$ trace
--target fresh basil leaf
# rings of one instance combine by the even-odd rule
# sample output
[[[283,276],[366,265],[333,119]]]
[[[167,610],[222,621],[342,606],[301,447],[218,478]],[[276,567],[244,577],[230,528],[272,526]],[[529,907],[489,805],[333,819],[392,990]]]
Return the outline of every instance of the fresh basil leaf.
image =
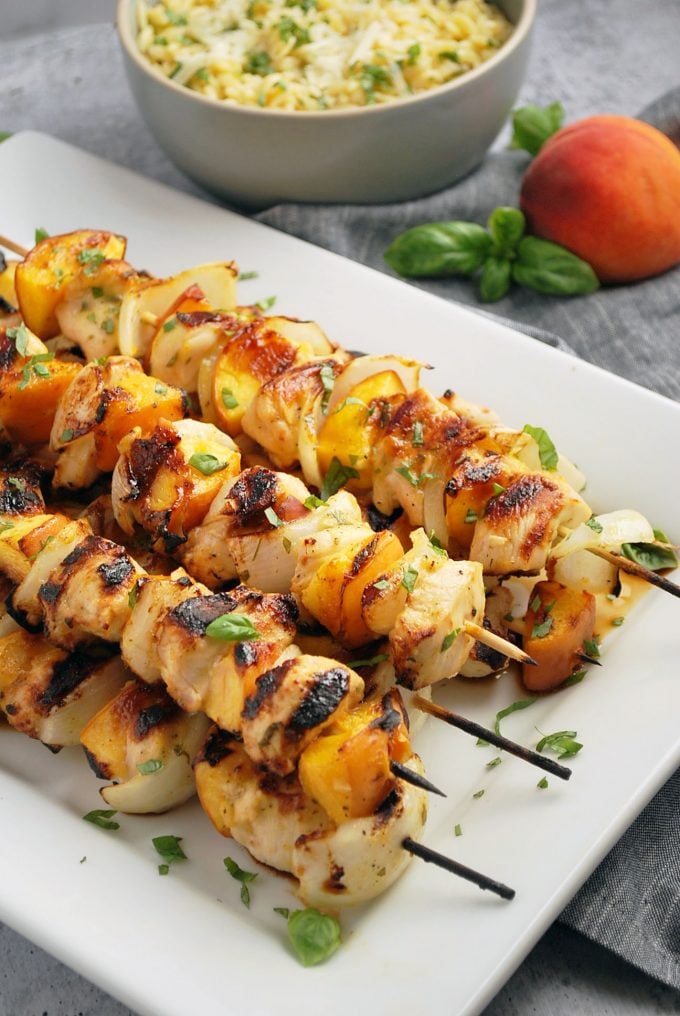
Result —
[[[660,546],[656,543],[642,543],[626,543],[621,545],[621,552],[630,560],[653,571],[669,568],[674,568],[678,566],[678,559],[674,551],[671,547]],[[670,543],[664,532],[658,529],[653,529],[655,540],[662,544]]]
[[[276,528],[280,527],[284,524],[273,508],[269,507],[264,510],[265,519],[266,518],[272,526]]]
[[[524,234],[526,226],[526,220],[524,215],[519,209],[505,206],[501,206],[494,209],[488,219],[487,226],[494,243],[493,253],[499,257],[506,258],[514,253],[517,246]]]
[[[18,354],[23,357],[28,356],[28,345],[29,337],[28,330],[22,322],[19,326],[6,329],[6,334],[8,338],[14,342]]]
[[[592,531],[599,534],[603,532],[603,527],[602,525],[595,516],[591,516],[591,518],[586,521],[585,525],[589,527]]]
[[[84,815],[83,819],[96,825],[101,828],[108,830],[116,830],[120,828],[120,824],[112,819],[118,812],[114,810],[95,809]]]
[[[303,504],[308,510],[313,510],[319,507],[324,506],[325,502],[318,497],[314,495],[309,495],[305,500]]]
[[[540,462],[542,467],[546,470],[553,471],[557,469],[558,461],[558,454],[555,446],[548,434],[543,428],[525,424],[523,428],[523,432],[531,436],[536,442],[538,446]]]
[[[444,277],[459,274],[470,275],[481,266],[491,250],[492,239],[483,227],[475,223],[453,221],[427,224],[411,228],[398,236],[385,252],[384,257],[388,265],[397,273],[406,277]]]
[[[188,464],[207,476],[211,475],[226,468],[227,462],[219,460],[216,456],[208,453],[195,453],[188,459]]]
[[[479,283],[479,292],[482,302],[496,302],[506,295],[510,287],[512,275],[512,266],[509,259],[492,255],[488,257],[484,263]]]
[[[516,283],[544,294],[566,296],[588,294],[598,290],[600,283],[592,268],[588,263],[566,249],[550,241],[529,236],[523,238],[518,245],[517,258],[512,265],[512,277]]]
[[[486,764],[485,768],[492,769],[496,767],[502,763],[502,760],[500,756],[497,756],[491,760]]]
[[[224,407],[229,410],[237,408],[239,404],[238,401],[229,387],[222,387],[221,392],[221,400]]]
[[[540,780],[539,780],[536,786],[540,789],[547,789],[549,785],[548,782],[547,777],[544,777]]]
[[[458,637],[460,634],[462,628],[458,627],[449,632],[444,638],[441,645],[440,650],[442,653],[448,650]]]
[[[541,622],[534,623],[531,633],[531,639],[543,638],[547,636],[553,627],[553,616],[548,616]]]
[[[322,501],[326,501],[334,494],[350,479],[355,478],[359,478],[359,473],[355,468],[342,464],[337,456],[333,456],[327,473],[324,479],[320,493],[320,497]]]
[[[254,626],[249,618],[244,615],[236,613],[228,613],[218,617],[208,624],[205,632],[208,637],[223,641],[234,642],[254,640],[260,638],[260,633]]]
[[[599,658],[600,654],[598,641],[596,637],[589,639],[585,639],[583,643],[583,649],[586,655],[595,659]]]
[[[286,907],[273,907],[273,911],[283,917],[287,920],[290,915],[290,909]]]
[[[530,699],[519,700],[499,711],[496,715],[494,725],[495,733],[501,735],[500,724],[503,719],[516,711],[525,709],[527,708],[536,702],[536,698],[528,698]]]
[[[314,966],[326,960],[337,950],[341,943],[341,929],[337,919],[329,915],[323,914],[314,908],[293,911],[289,916],[287,928],[290,941],[300,962],[305,966]]]
[[[37,227],[34,232],[34,242],[36,245],[42,241],[50,236],[47,230],[41,227]]]
[[[564,109],[559,102],[554,102],[545,107],[541,107],[531,104],[513,111],[512,118],[513,133],[510,145],[511,148],[527,150],[533,156],[537,155],[540,149],[547,140],[560,129],[564,120]]]

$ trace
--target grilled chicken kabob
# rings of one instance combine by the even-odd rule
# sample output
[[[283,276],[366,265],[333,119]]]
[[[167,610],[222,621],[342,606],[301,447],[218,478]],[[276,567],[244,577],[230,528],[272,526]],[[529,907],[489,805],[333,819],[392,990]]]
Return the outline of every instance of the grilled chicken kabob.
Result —
[[[489,428],[489,414],[449,396],[439,401],[417,386],[418,365],[395,358],[360,357],[347,364],[315,325],[278,318],[224,322],[224,313],[213,311],[201,288],[184,273],[171,280],[136,282],[122,298],[114,336],[125,349],[144,355],[157,369],[156,390],[166,391],[165,383],[175,381],[199,390],[203,411],[236,436],[242,429],[260,441],[277,465],[300,464],[308,481],[324,487],[344,482],[362,494],[373,488],[373,501],[386,511],[403,508],[411,525],[423,525],[442,545],[469,556],[492,575],[539,572],[558,533],[590,518],[590,509],[560,475],[539,470],[538,448],[532,436]],[[108,421],[97,429],[107,448],[97,455],[92,429],[103,409],[111,419],[115,415],[100,399],[93,408],[92,397],[102,393],[86,379],[71,392],[72,412],[59,415],[61,426],[53,428],[53,444],[62,450],[57,467],[57,483],[75,487],[92,480],[115,454]],[[17,274],[34,279],[32,260],[47,256],[51,247],[68,251],[82,298],[84,274],[106,270],[107,260],[95,265],[91,247],[102,235],[73,234],[39,243]],[[569,629],[587,632],[594,620],[594,604],[588,592],[579,600],[552,584],[549,605],[559,601]],[[557,664],[553,650],[548,673],[525,670],[525,681],[535,689],[562,682],[573,668],[577,652],[572,646]],[[81,328],[97,316],[86,299],[77,313],[59,315],[62,299],[56,315],[85,349],[88,341]],[[642,536],[638,517],[627,539],[653,539],[646,520]],[[229,300],[228,286],[216,287],[213,273],[205,287]],[[104,287],[91,285],[93,300],[113,299]],[[562,471],[578,478],[574,470],[555,457]],[[129,407],[123,403],[123,424],[131,425]],[[85,235],[90,247],[74,256]],[[80,463],[79,475],[68,471],[72,461]],[[206,274],[206,267],[197,270],[202,283]],[[338,451],[354,465],[348,465],[334,452]]]
[[[190,760],[200,748],[196,774],[202,804],[221,833],[232,835],[260,860],[296,875],[305,902],[334,907],[362,902],[381,892],[403,871],[410,855],[404,847],[420,836],[427,812],[420,760],[411,750],[404,708],[396,691],[363,700],[364,682],[351,668],[337,661],[303,654],[294,646],[296,608],[291,596],[259,593],[240,586],[228,593],[212,594],[180,570],[169,576],[149,576],[119,545],[94,533],[85,519],[67,520],[31,562],[22,552],[28,532],[18,545],[9,534],[23,512],[15,500],[0,538],[0,562],[18,584],[8,599],[12,616],[22,621],[23,629],[4,619],[0,655],[4,665],[0,700],[10,724],[57,747],[81,740],[98,775],[121,781],[103,791],[106,801],[120,811],[161,811],[184,800],[192,790]],[[23,514],[40,526],[44,508],[24,468]],[[114,656],[112,644],[120,639],[123,660]],[[123,662],[142,680],[127,680]],[[489,881],[489,886],[507,895],[507,889]],[[204,739],[211,719],[217,722]]]

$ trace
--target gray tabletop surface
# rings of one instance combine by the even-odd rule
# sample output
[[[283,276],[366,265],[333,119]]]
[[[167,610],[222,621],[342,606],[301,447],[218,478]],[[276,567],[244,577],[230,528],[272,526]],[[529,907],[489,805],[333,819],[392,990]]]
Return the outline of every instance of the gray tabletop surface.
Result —
[[[45,131],[191,193],[200,193],[169,162],[146,132],[128,91],[111,26],[116,0],[0,0],[0,92],[1,130],[15,131],[27,128]],[[680,65],[680,0],[543,0],[529,73],[521,98],[525,101],[546,102],[558,96],[568,109],[569,119],[597,112],[633,114],[678,84]],[[485,1016],[640,1016],[644,1014],[680,1013],[680,995],[562,924],[554,924],[485,1011]],[[0,923],[0,1016],[136,1016],[109,996]],[[570,33],[567,59],[547,62],[545,41],[563,33]],[[63,89],[66,103],[56,118],[54,102],[46,98],[48,90]],[[601,33],[609,18],[618,24],[616,48]],[[13,77],[6,76],[7,57],[12,56]],[[87,47],[83,48],[83,33],[87,33]],[[496,147],[508,139],[503,134]],[[88,89],[78,88],[85,79]]]

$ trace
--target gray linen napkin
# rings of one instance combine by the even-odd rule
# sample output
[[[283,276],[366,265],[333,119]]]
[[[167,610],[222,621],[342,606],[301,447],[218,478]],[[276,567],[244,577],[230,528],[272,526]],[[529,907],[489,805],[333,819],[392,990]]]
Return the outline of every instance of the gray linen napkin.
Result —
[[[680,809],[680,774],[675,775],[645,810],[565,910],[560,919],[667,984],[680,988],[680,839],[677,834]],[[569,351],[670,397],[680,399],[680,267],[663,276],[632,286],[610,287],[584,298],[552,298],[517,289],[492,307],[503,321],[543,341]],[[376,268],[387,271],[382,255],[391,240],[401,231],[423,222],[452,219],[482,222],[497,205],[516,205],[520,180],[529,159],[525,154],[506,150],[490,154],[481,167],[452,188],[420,200],[382,206],[278,205],[259,214],[259,220]],[[644,110],[640,116],[680,142],[680,92],[677,88]],[[422,281],[416,284],[430,293],[480,309],[472,283],[464,279]]]

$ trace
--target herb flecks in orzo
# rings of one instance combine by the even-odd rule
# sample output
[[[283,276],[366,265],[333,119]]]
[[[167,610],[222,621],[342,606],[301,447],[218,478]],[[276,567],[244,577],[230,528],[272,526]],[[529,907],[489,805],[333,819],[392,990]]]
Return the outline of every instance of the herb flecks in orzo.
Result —
[[[153,66],[177,83],[217,100],[236,104],[286,110],[319,110],[384,103],[447,83],[491,57],[510,35],[512,26],[494,5],[483,0],[346,0],[169,0],[164,3],[141,0],[138,9],[138,46]]]

